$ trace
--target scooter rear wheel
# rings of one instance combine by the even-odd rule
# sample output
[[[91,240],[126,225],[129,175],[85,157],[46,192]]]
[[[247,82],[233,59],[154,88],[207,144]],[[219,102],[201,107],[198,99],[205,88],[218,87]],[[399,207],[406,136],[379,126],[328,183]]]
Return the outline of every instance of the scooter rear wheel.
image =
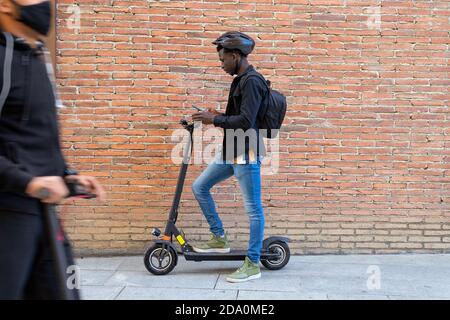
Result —
[[[261,260],[261,262],[267,269],[272,270],[277,270],[281,269],[285,266],[286,266],[289,261],[290,257],[290,250],[288,244],[282,241],[275,241],[275,242],[270,243],[267,249],[270,253],[275,253],[279,254],[279,258],[275,259],[273,259]]]
[[[169,273],[173,270],[177,263],[178,257],[176,252],[169,245],[165,245],[161,243],[156,243],[148,249],[144,257],[144,262],[146,269],[150,272],[155,275],[165,275]]]

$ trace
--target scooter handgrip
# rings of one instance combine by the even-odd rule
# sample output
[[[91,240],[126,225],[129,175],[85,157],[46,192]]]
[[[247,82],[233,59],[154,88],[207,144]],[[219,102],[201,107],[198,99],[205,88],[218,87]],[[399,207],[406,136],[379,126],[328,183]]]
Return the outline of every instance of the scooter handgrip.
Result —
[[[84,189],[84,187],[78,184],[74,183],[67,183],[67,186],[69,190],[69,196],[67,197],[73,197],[85,199],[91,199],[96,198],[96,195],[88,192]]]

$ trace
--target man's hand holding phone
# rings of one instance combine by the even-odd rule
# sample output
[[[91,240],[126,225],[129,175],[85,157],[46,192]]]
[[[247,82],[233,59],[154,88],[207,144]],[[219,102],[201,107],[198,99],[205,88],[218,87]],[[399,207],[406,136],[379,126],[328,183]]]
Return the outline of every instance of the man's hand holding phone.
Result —
[[[197,113],[192,115],[192,118],[194,122],[196,121],[200,121],[204,124],[213,124],[214,122],[214,117],[221,114],[220,112],[213,108],[208,108],[207,110],[197,107],[193,105],[192,107],[198,111],[200,111]]]

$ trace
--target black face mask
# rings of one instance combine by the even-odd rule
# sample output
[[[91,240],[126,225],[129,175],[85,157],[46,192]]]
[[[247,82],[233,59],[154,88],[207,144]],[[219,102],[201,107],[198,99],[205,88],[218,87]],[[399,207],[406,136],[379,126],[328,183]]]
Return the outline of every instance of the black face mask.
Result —
[[[20,14],[19,21],[28,26],[37,32],[42,35],[47,35],[49,32],[51,24],[51,6],[50,1],[46,1],[38,4],[30,5],[26,5],[26,6],[18,4],[13,0],[11,0],[18,8],[20,10]]]

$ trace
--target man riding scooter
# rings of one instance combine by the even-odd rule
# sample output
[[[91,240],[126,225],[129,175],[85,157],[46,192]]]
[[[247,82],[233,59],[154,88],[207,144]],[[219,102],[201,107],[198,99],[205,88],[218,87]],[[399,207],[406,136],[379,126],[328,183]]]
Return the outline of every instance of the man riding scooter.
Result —
[[[196,180],[192,187],[193,192],[209,225],[212,236],[211,240],[193,247],[196,252],[203,253],[225,253],[230,252],[230,246],[210,191],[213,186],[233,176],[238,180],[244,200],[246,209],[250,222],[250,235],[247,256],[242,267],[226,277],[228,282],[243,282],[261,277],[259,263],[264,234],[264,215],[261,197],[261,157],[264,151],[264,145],[257,123],[257,116],[268,90],[267,86],[262,82],[261,77],[245,77],[250,73],[257,73],[253,66],[249,64],[247,57],[253,50],[255,46],[254,40],[246,34],[239,32],[227,32],[214,41],[224,71],[232,76],[236,75],[232,83],[225,115],[211,109],[192,115],[193,120],[223,128],[225,132],[221,153],[205,170]],[[239,146],[236,141],[245,141],[245,146]],[[251,137],[249,139],[239,139],[239,135]],[[240,83],[243,78],[245,83]]]

